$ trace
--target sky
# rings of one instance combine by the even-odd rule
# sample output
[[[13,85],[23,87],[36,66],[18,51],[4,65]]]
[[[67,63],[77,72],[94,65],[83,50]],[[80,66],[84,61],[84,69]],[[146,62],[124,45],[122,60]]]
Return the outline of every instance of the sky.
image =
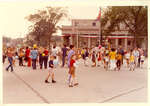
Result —
[[[106,8],[107,5],[110,5],[109,2],[104,1],[90,0],[82,0],[82,3],[81,0],[41,0],[31,0],[33,1],[28,0],[24,1],[14,0],[7,2],[9,0],[5,0],[5,3],[3,0],[0,3],[0,35],[3,36],[11,37],[12,38],[25,37],[28,32],[28,28],[31,23],[25,19],[25,17],[33,13],[35,13],[38,9],[42,9],[46,7],[46,6],[50,6],[54,7],[58,6],[67,7],[68,13],[70,19],[95,19],[98,15],[100,5],[102,8],[102,9]],[[61,22],[60,25],[67,25],[71,24],[71,20],[70,21],[66,19]],[[112,4],[115,5],[121,5],[116,3],[118,3],[118,2]],[[111,0],[106,0],[109,1]]]
[[[69,18],[71,18],[76,19],[74,18],[81,19],[95,19],[97,16],[99,11],[99,7],[94,5],[89,6],[83,5],[74,5],[60,4],[48,2],[10,2],[12,3],[8,2],[10,3],[3,3],[2,7],[1,5],[0,8],[0,14],[1,12],[0,19],[0,34],[3,36],[11,37],[12,38],[25,37],[25,36],[28,32],[28,27],[31,23],[24,18],[30,14],[34,13],[39,9],[41,9],[47,6],[60,6],[67,7]],[[67,18],[66,20],[64,20],[59,24],[64,25],[69,25],[71,21],[70,22]]]

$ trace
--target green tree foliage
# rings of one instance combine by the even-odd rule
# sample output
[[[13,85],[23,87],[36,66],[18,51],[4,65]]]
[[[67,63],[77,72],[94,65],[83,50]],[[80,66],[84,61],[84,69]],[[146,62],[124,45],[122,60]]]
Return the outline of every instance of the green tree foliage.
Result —
[[[67,12],[65,8],[59,7],[46,7],[46,8],[42,10],[38,10],[38,12],[34,14],[31,14],[27,17],[25,18],[29,21],[32,22],[33,25],[30,26],[29,29],[28,39],[30,43],[31,43],[31,41],[35,41],[33,42],[38,44],[36,45],[44,46],[49,45],[50,48],[50,46],[51,38],[54,33],[56,33],[56,32],[59,28],[58,24],[60,20],[67,16]],[[32,40],[31,39],[29,40],[29,38],[32,38]]]
[[[126,25],[126,29],[128,29],[130,34],[134,36],[135,40],[134,38],[134,44],[135,44],[134,46],[138,45],[140,43],[139,40],[137,40],[139,36],[147,36],[148,34],[148,28],[147,30],[148,25],[147,24],[148,20],[147,7],[143,6],[112,6],[114,7],[109,7],[105,10],[104,15],[104,17],[102,19],[102,25],[103,27],[107,25],[106,24],[108,25],[106,31],[104,31],[104,34],[109,34],[115,30],[115,28],[117,28],[119,29],[120,22],[121,23]],[[108,24],[109,21],[109,26]]]

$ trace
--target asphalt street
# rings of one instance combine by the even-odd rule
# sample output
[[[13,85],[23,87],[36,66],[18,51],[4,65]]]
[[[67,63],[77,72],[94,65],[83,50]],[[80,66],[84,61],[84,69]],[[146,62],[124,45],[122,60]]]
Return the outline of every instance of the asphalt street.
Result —
[[[14,103],[16,104],[21,103],[22,104],[28,103],[32,104],[32,103],[36,104],[43,103],[138,103],[145,103],[149,101],[147,100],[148,94],[148,90],[147,86],[148,78],[147,60],[146,60],[143,68],[138,68],[134,71],[129,71],[125,64],[121,69],[121,71],[105,71],[103,67],[90,67],[92,66],[85,67],[82,60],[81,59],[81,63],[76,71],[76,75],[79,85],[71,88],[67,86],[68,72],[68,68],[66,67],[62,68],[60,67],[59,66],[55,72],[55,80],[58,82],[54,84],[52,83],[46,84],[44,81],[47,75],[48,71],[43,69],[43,70],[39,69],[39,66],[37,70],[32,70],[32,68],[26,67],[22,67],[18,66],[18,62],[17,62],[15,67],[14,68],[15,72],[9,72],[5,71],[6,65],[7,67],[8,63],[7,61],[3,65],[3,103],[6,104]],[[51,82],[51,78],[49,81]]]

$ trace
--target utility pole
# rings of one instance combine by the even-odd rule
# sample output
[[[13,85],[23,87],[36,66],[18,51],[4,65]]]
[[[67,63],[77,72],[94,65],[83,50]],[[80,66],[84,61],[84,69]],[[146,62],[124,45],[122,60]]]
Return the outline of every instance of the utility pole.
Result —
[[[102,46],[102,33],[101,20],[101,6],[100,9],[100,35],[101,37],[100,40]]]
[[[98,20],[100,25],[99,28],[99,45],[102,44],[102,40],[101,27],[101,7],[99,7],[99,13]]]

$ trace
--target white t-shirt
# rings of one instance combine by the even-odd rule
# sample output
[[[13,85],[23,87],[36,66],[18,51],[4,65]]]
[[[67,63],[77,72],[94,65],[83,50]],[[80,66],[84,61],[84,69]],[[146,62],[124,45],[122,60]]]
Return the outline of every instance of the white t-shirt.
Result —
[[[109,60],[109,58],[108,57],[104,57],[105,61],[108,62]]]
[[[139,57],[139,51],[135,50],[134,49],[133,54],[135,57]]]
[[[58,52],[59,51],[55,48],[53,49],[52,50],[52,56],[57,56]]]
[[[127,53],[126,55],[126,59],[129,59],[130,57],[130,53]]]
[[[142,54],[141,59],[143,62],[145,58]]]

